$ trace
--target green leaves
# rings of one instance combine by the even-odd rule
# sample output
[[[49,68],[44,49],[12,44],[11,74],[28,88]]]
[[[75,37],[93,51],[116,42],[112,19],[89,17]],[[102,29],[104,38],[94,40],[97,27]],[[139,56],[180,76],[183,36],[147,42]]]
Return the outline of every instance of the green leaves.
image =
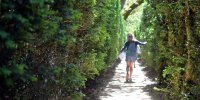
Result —
[[[94,53],[86,53],[81,55],[82,60],[81,63],[82,61],[80,68],[81,66],[81,70],[84,76],[86,76],[86,78],[90,78],[94,79],[96,74],[97,76],[99,73],[97,69],[95,64],[96,60],[96,55],[98,54]]]
[[[34,76],[30,76],[29,79],[31,82],[37,82],[38,80],[38,78]]]
[[[76,93],[76,91],[77,89],[85,86],[85,83],[86,79],[84,75],[83,77],[79,69],[76,65],[72,64],[67,64],[67,65],[56,67],[52,69],[54,74],[56,77],[53,79],[50,78],[50,80],[51,80],[57,84],[55,85],[58,85],[64,88],[62,89],[66,91],[63,92],[72,94]]]
[[[161,75],[165,78],[168,78],[165,76],[170,75],[172,77],[177,77],[173,75],[175,75],[175,73],[180,73],[186,69],[180,67],[168,66],[169,67],[165,67],[167,68],[163,70],[163,74]]]
[[[31,4],[38,5],[39,6],[43,6],[44,5],[44,1],[47,1],[45,0],[29,0]],[[50,1],[51,0],[49,0],[49,1]]]
[[[22,81],[23,80],[24,82],[23,78],[24,80],[24,76],[22,75],[25,75],[25,71],[26,65],[22,64],[16,64],[14,63],[12,67],[7,67],[9,66],[5,67],[6,66],[0,67],[0,77],[2,77],[4,79],[3,84],[5,84],[7,86],[13,86],[15,81],[17,80],[21,80]]]
[[[13,40],[12,40],[10,36],[7,32],[0,30],[0,35],[1,39],[5,41],[5,43],[6,47],[11,49],[15,48],[15,44]]]
[[[1,67],[0,70],[0,76],[4,76],[2,77],[7,78],[11,75],[12,72],[8,69],[5,67]]]
[[[20,0],[9,1],[3,0],[0,4],[1,8],[0,19],[0,40],[1,62],[0,66],[5,66],[0,68],[0,76],[2,83],[0,84],[5,84],[9,87],[0,87],[6,90],[10,90],[15,94],[21,95],[20,93],[25,93],[23,95],[37,98],[43,96],[49,98],[62,96],[64,97],[71,96],[71,98],[80,99],[75,97],[79,96],[83,96],[83,94],[78,92],[80,89],[85,87],[85,81],[90,78],[94,79],[102,71],[106,69],[108,65],[116,60],[119,47],[122,37],[120,39],[119,24],[119,8],[116,6],[117,0],[112,0],[103,1],[101,0],[30,0],[26,1]],[[2,95],[10,95],[1,92]],[[14,86],[11,88],[8,86]]]
[[[147,65],[153,68],[159,73],[159,77],[160,83],[166,82],[169,87],[168,89],[175,92],[171,94],[176,98],[181,98],[179,93],[191,94],[190,90],[191,86],[199,86],[199,75],[200,69],[195,66],[199,66],[199,55],[199,28],[196,26],[199,26],[199,10],[194,10],[199,8],[200,3],[196,1],[188,1],[189,3],[186,7],[186,1],[182,0],[177,1],[161,0],[163,1],[155,0],[150,0],[143,10],[142,22],[138,32],[139,35],[143,35],[147,37],[148,43],[145,48],[143,58],[147,63]],[[198,97],[196,93],[192,93],[191,97]]]
[[[26,65],[22,64],[17,64],[15,68],[14,69],[14,73],[16,74],[23,75],[25,72]]]
[[[4,39],[8,38],[9,34],[7,32],[0,30],[0,36],[3,40]]]
[[[7,40],[5,44],[6,44],[7,48],[14,48],[15,46],[15,45],[14,41],[10,40]]]

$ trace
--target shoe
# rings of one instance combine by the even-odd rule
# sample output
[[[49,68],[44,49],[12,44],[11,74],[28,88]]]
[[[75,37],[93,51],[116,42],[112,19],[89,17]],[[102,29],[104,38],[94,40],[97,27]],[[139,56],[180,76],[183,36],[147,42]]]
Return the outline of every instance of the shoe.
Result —
[[[129,81],[131,83],[133,83],[132,78],[130,78]]]
[[[127,80],[123,83],[128,83],[130,81],[128,80]]]

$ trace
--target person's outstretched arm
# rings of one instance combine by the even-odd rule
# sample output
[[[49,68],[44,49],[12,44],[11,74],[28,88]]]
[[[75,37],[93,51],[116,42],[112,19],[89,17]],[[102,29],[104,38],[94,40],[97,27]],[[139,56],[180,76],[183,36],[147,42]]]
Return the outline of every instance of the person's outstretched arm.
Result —
[[[126,42],[120,52],[124,51],[128,46],[128,42]]]
[[[142,45],[144,45],[148,42],[143,42],[137,41],[136,40],[137,44]]]

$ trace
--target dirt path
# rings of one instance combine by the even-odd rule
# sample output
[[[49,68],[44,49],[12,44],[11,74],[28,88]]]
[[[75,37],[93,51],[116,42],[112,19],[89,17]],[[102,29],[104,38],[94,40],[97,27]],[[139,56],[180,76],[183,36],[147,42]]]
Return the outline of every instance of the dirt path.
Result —
[[[153,100],[149,93],[150,91],[147,90],[146,87],[151,86],[154,84],[156,83],[150,79],[146,76],[146,72],[142,70],[146,67],[144,67],[140,66],[139,63],[136,62],[136,68],[133,69],[133,75],[132,77],[133,83],[124,83],[125,81],[125,75],[126,69],[125,71],[126,66],[126,62],[124,61],[122,61],[116,68],[114,76],[109,80],[107,85],[104,88],[103,86],[102,92],[101,90],[99,94],[98,92],[99,97],[97,98],[100,100],[136,100]]]

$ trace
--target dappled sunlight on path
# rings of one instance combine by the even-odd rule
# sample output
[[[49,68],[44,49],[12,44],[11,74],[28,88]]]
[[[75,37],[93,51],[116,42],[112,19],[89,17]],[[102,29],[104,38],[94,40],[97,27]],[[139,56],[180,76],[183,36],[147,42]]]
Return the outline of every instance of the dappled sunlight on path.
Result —
[[[142,70],[146,67],[144,67],[140,66],[139,63],[136,62],[136,68],[133,69],[133,75],[132,77],[133,83],[123,83],[125,82],[126,66],[126,62],[124,61],[122,61],[116,68],[115,74],[114,74],[113,78],[112,78],[104,89],[104,90],[100,92],[99,97],[100,100],[135,100],[152,100],[152,99],[148,92],[144,91],[145,86],[153,84],[155,84],[155,82],[154,82],[146,76],[144,75],[147,73]]]

